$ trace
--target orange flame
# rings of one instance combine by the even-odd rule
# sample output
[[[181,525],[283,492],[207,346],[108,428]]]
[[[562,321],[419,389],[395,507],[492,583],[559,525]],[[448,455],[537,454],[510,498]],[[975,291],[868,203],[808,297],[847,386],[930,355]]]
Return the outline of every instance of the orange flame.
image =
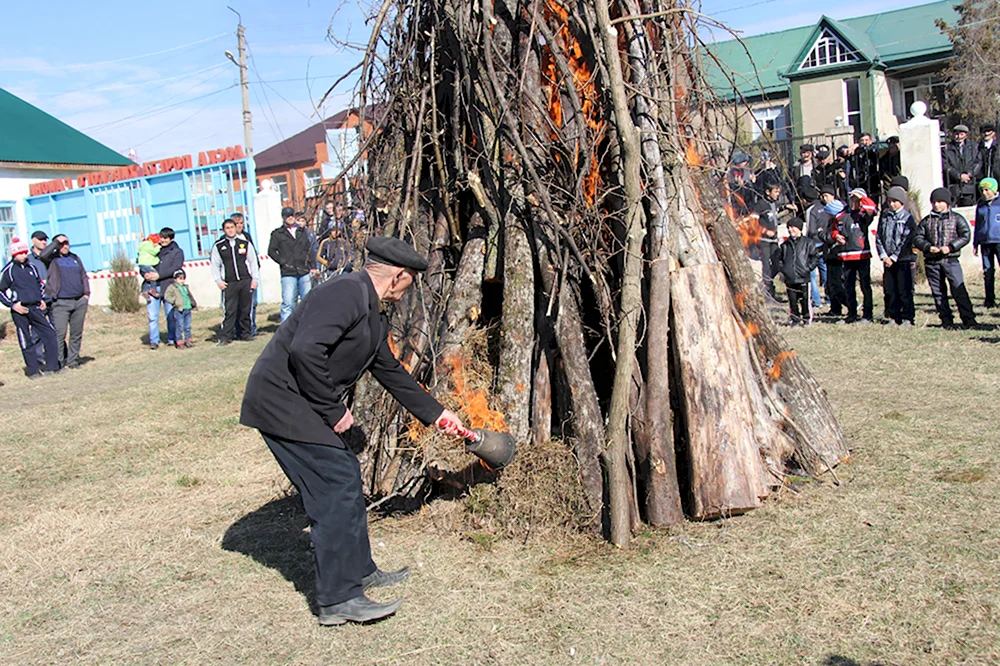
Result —
[[[766,373],[772,383],[778,381],[781,376],[781,367],[784,362],[789,359],[795,357],[796,353],[793,349],[789,351],[782,351],[776,356],[771,366]]]
[[[390,350],[395,357],[400,360],[401,365],[409,372],[412,372],[412,365],[399,357],[399,349],[398,344],[395,340],[393,335],[389,333],[387,340]]]
[[[703,160],[693,140],[688,140],[685,153],[687,164],[691,166],[700,166],[703,164]]]
[[[444,359],[444,364],[451,369],[451,381],[454,388],[452,394],[457,400],[461,410],[469,419],[468,428],[485,428],[497,431],[507,431],[508,427],[502,413],[489,407],[486,391],[482,390],[474,390],[467,386],[465,362],[460,354],[454,354]]]
[[[581,109],[586,125],[593,133],[592,151],[599,144],[604,132],[605,123],[601,115],[598,90],[594,82],[593,70],[585,58],[581,43],[573,36],[568,23],[569,12],[556,0],[545,0],[546,20],[556,16],[562,24],[556,34],[556,42],[567,58],[567,64],[573,78],[573,82],[580,100]],[[548,92],[548,112],[553,123],[558,129],[564,125],[564,119],[560,83],[560,75],[550,47],[543,48],[543,60],[541,70],[541,82]],[[589,207],[595,203],[600,182],[600,164],[593,152],[589,157],[590,169],[583,181],[583,196]],[[579,139],[576,145],[574,168],[578,167],[581,160]]]
[[[759,327],[756,323],[752,322],[748,322],[744,328],[744,338],[747,339],[760,333]]]
[[[734,294],[734,300],[736,304],[738,309],[741,311],[745,309],[745,300],[748,294],[747,290],[744,289]]]

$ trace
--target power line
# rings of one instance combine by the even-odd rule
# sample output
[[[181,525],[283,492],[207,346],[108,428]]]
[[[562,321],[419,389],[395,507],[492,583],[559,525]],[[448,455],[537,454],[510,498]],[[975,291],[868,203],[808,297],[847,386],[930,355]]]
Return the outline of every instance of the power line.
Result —
[[[88,87],[75,89],[70,91],[48,92],[35,93],[39,96],[56,96],[70,94],[78,92],[106,92],[131,89],[137,87],[144,87],[178,79],[192,77],[218,68],[225,67],[228,63],[219,63],[202,69],[175,75],[128,84],[116,84],[108,86],[95,88]]]
[[[133,144],[131,148],[137,148],[169,132],[186,123],[212,106],[211,101],[210,103],[184,119],[178,123],[141,142]]]
[[[152,111],[148,109],[116,120],[89,127],[83,129],[84,132],[99,129],[105,129],[111,126],[133,121],[138,118],[146,118],[153,117],[172,108],[194,101],[207,98],[237,87],[239,84],[234,83],[226,87],[172,104],[160,107],[151,107]]]
[[[222,33],[217,35],[193,42],[188,43],[154,52],[114,60],[100,61],[92,63],[78,64],[73,65],[74,68],[83,68],[127,62],[164,54],[198,45],[212,41],[228,35],[230,33]]]
[[[277,130],[277,134],[281,139],[282,144],[286,139],[281,129],[275,113],[267,96],[266,90],[261,89],[261,94],[263,95],[264,99],[274,121],[274,125]],[[245,41],[247,52],[250,58],[251,64],[256,75],[260,78],[260,74],[258,69],[251,49],[248,41]],[[275,130],[272,127],[272,132]]]

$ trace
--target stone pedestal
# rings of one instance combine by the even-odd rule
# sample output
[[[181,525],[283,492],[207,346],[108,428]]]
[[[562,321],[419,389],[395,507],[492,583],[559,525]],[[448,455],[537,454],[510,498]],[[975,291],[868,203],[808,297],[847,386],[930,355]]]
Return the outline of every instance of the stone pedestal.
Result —
[[[942,169],[939,121],[925,117],[926,104],[917,100],[910,108],[915,117],[899,126],[901,173],[909,179],[910,193],[922,216],[930,212],[929,194],[936,188],[942,186]]]
[[[838,147],[843,146],[850,146],[854,144],[854,128],[850,125],[838,126],[826,129],[825,134],[830,140],[830,146],[831,152],[835,155]]]
[[[254,203],[255,217],[251,231],[259,255],[266,254],[272,230],[282,225],[281,212],[281,198],[279,192],[275,190],[270,180],[265,179],[262,183],[260,191],[254,195]],[[280,270],[277,264],[269,259],[261,259],[260,264],[260,284],[258,290],[258,302],[273,303],[281,302]]]

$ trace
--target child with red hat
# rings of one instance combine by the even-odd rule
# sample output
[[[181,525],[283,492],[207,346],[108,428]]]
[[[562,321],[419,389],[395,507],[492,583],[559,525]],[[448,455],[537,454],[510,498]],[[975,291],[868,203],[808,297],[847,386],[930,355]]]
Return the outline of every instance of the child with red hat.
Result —
[[[155,271],[155,267],[159,264],[160,238],[159,234],[154,233],[149,235],[146,239],[139,243],[138,248],[138,256],[136,261],[140,275]],[[151,298],[159,298],[160,295],[157,288],[156,283],[144,280],[142,284],[141,291],[142,295],[148,303]]]
[[[27,260],[29,251],[28,243],[13,237],[9,249],[12,259],[0,271],[0,302],[11,310],[12,319],[17,330],[18,340],[26,366],[26,374],[30,379],[42,377],[36,348],[38,344],[43,344],[46,371],[54,373],[59,371],[58,351],[55,329],[45,316],[46,304],[43,298],[43,283],[37,271]]]

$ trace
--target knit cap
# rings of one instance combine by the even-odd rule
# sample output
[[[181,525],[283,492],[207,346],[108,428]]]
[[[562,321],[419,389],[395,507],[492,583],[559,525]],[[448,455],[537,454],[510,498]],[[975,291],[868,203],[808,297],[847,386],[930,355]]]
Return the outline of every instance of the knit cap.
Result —
[[[887,198],[893,200],[900,202],[905,204],[907,200],[907,193],[902,187],[898,186],[890,187],[887,193]]]
[[[12,258],[22,254],[27,254],[29,250],[27,242],[16,237],[11,240],[9,248],[9,253]]]
[[[842,212],[845,208],[845,204],[837,199],[835,199],[830,202],[824,206],[824,210],[828,213],[832,215],[836,215]]]
[[[996,179],[992,178],[985,178],[980,181],[979,185],[980,189],[985,187],[990,189],[996,194],[1000,188],[1000,185]]]
[[[942,187],[934,189],[931,193],[930,198],[930,202],[942,201],[951,205],[952,201],[952,195],[949,189]]]
[[[866,198],[868,196],[866,191],[862,188],[855,188],[850,191],[849,194],[850,197],[855,197],[859,199]]]

